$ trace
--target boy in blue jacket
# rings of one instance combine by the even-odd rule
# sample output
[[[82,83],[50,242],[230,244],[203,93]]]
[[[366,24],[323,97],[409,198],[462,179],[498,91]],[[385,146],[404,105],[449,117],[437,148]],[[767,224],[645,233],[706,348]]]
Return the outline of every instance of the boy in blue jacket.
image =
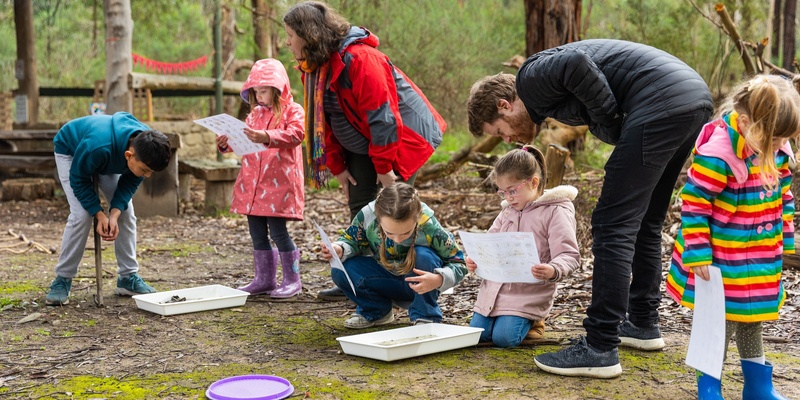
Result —
[[[57,276],[51,285],[45,301],[47,305],[68,305],[72,279],[77,273],[93,218],[98,219],[97,232],[106,241],[116,241],[114,247],[118,265],[118,278],[115,293],[119,295],[131,295],[156,292],[137,275],[139,267],[136,257],[136,220],[131,199],[142,180],[156,171],[163,171],[172,157],[168,138],[162,133],[151,129],[137,120],[129,113],[119,112],[112,115],[98,115],[79,118],[69,122],[62,127],[54,138],[55,157],[58,174],[70,207],[70,212],[62,239],[61,252],[55,271]],[[98,194],[94,189],[94,179],[97,179],[99,189],[109,205],[108,215],[103,211]]]

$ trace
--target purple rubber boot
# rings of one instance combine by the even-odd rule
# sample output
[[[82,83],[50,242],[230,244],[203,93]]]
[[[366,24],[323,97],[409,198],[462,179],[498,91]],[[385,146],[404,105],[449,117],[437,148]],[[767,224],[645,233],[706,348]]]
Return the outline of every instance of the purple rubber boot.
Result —
[[[283,274],[283,282],[279,287],[270,293],[270,297],[278,299],[289,298],[299,294],[302,290],[302,285],[299,272],[300,251],[297,249],[289,252],[279,252],[280,256]]]
[[[254,256],[255,276],[253,281],[247,285],[237,288],[241,290],[248,292],[252,295],[265,294],[270,294],[277,286],[276,275],[278,260],[278,250],[254,250]]]

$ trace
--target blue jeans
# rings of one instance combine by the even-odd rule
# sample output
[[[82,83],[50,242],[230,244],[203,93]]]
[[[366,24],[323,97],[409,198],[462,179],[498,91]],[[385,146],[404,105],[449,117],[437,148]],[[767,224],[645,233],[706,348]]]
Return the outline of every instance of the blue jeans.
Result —
[[[408,311],[409,317],[412,322],[422,318],[436,322],[440,322],[442,318],[442,313],[438,304],[439,290],[437,289],[420,295],[412,290],[409,283],[405,282],[406,277],[417,276],[413,271],[403,276],[397,276],[389,272],[373,256],[357,256],[344,261],[343,265],[351,279],[355,288],[354,294],[344,273],[337,269],[332,269],[331,275],[334,282],[344,293],[347,297],[357,305],[356,312],[369,321],[376,321],[391,312],[394,303],[401,304],[410,304]],[[441,268],[443,264],[442,259],[429,247],[415,246],[416,257],[415,268],[433,273],[435,268]]]
[[[470,324],[471,327],[482,328],[484,329],[480,337],[480,342],[493,342],[496,346],[504,348],[517,347],[526,336],[530,329],[533,321],[522,317],[509,315],[493,317],[487,317],[474,311]]]
[[[586,343],[601,351],[607,351],[619,346],[619,324],[627,317],[636,326],[649,327],[658,322],[658,308],[661,297],[660,287],[662,275],[661,231],[676,181],[702,127],[707,121],[711,113],[710,109],[701,109],[637,125],[623,125],[622,135],[605,166],[605,178],[597,204],[592,214],[593,256],[592,299],[582,326],[587,330]]]

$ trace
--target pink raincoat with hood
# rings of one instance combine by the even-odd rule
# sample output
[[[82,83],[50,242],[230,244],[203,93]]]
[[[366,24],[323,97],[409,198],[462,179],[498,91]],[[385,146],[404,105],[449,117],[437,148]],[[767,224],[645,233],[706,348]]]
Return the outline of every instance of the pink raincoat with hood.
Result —
[[[274,59],[263,59],[255,63],[241,91],[241,97],[249,103],[248,90],[260,86],[269,86],[280,90],[281,116],[275,115],[273,108],[262,105],[251,105],[252,109],[245,121],[247,126],[255,130],[265,130],[270,137],[270,142],[263,151],[243,156],[241,169],[235,183],[231,204],[230,211],[238,214],[285,218],[295,220],[303,220],[304,198],[304,174],[301,144],[304,138],[304,111],[301,105],[293,101],[288,75],[282,63]]]

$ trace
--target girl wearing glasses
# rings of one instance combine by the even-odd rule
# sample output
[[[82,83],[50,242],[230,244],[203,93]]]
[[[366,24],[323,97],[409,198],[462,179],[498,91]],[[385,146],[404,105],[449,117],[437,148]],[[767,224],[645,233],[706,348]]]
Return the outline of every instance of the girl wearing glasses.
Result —
[[[485,280],[481,283],[470,326],[484,328],[480,338],[481,342],[492,342],[499,347],[509,348],[519,345],[524,338],[541,339],[544,333],[544,320],[552,307],[556,293],[556,283],[562,280],[578,267],[580,259],[577,241],[575,212],[572,200],[577,196],[577,189],[571,186],[559,186],[544,193],[544,157],[539,150],[531,146],[526,146],[521,149],[512,150],[496,162],[491,177],[498,188],[497,194],[503,198],[503,208],[488,232],[533,232],[541,263],[531,266],[531,274],[541,281],[536,283],[502,283]],[[473,273],[478,265],[467,256],[466,264],[468,270]]]
[[[397,182],[382,189],[376,199],[361,209],[345,232],[332,246],[341,260],[354,286],[354,292],[344,273],[338,269],[333,269],[331,275],[334,282],[357,307],[352,317],[344,321],[344,327],[358,329],[391,323],[395,318],[393,311],[394,304],[407,309],[411,323],[442,322],[442,313],[438,303],[439,293],[456,285],[467,274],[463,255],[452,234],[437,221],[432,210],[420,200],[418,192],[407,183]],[[326,246],[322,246],[322,257],[328,261],[333,257]]]

